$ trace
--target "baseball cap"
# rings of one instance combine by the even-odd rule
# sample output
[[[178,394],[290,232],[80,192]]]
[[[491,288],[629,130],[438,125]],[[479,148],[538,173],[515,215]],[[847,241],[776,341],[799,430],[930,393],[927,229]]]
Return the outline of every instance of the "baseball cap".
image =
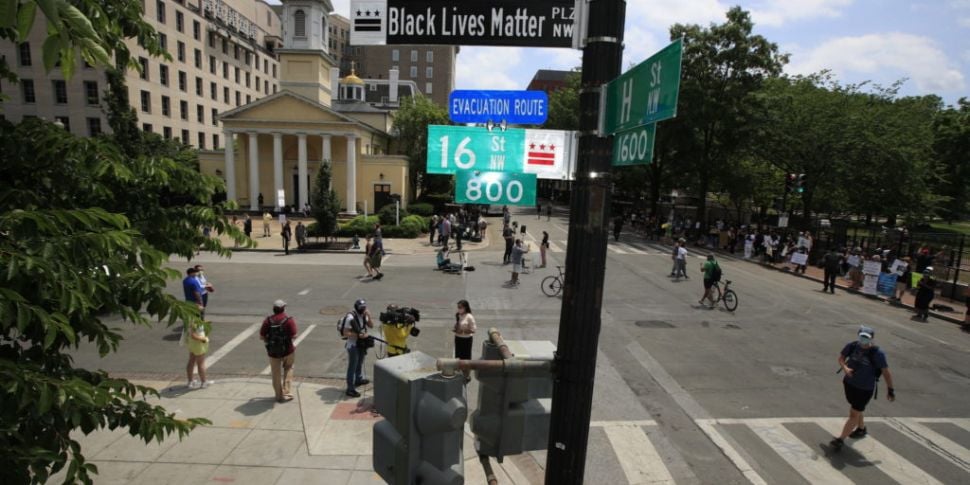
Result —
[[[287,305],[286,302],[280,299],[279,299],[273,302],[274,309],[275,308],[283,308]]]
[[[858,335],[861,338],[873,339],[874,335],[874,330],[871,328],[866,326],[862,326],[859,328]]]

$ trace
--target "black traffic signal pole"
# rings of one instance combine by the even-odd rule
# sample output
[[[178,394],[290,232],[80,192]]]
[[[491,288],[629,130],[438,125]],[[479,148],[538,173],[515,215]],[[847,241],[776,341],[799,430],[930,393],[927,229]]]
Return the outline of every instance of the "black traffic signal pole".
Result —
[[[578,163],[571,202],[566,273],[557,350],[555,358],[555,374],[545,480],[546,485],[583,484],[597,351],[601,322],[602,299],[611,201],[612,172],[611,161],[613,137],[597,137],[600,88],[620,74],[626,0],[590,0],[587,39],[583,52],[580,103],[580,131]]]

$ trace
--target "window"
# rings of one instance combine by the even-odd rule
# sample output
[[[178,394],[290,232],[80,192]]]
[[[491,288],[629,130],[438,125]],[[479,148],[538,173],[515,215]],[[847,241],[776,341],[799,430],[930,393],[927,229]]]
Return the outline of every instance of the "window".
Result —
[[[88,136],[94,137],[102,133],[101,126],[101,118],[87,118],[87,122]]]
[[[233,46],[233,51],[234,59],[238,60],[240,55],[240,49],[238,45],[239,44],[237,44]]]
[[[278,65],[274,64],[272,66],[272,73],[273,77],[276,77],[277,75],[277,66]]]
[[[225,104],[229,104],[230,102],[230,91],[228,87],[223,87],[223,100]]]
[[[303,10],[297,10],[294,14],[294,33],[295,37],[300,38],[306,38],[306,18],[305,14]]]
[[[246,72],[245,75],[245,84],[247,88],[250,88],[251,86],[251,74],[248,72]]]
[[[264,81],[264,93],[268,95],[269,93],[269,86],[268,81]]]
[[[426,62],[429,63],[433,63],[434,59],[434,52],[430,50],[426,52]]]
[[[214,126],[218,126],[218,111],[216,108],[212,108],[211,111],[211,124]]]
[[[425,73],[425,77],[429,79],[433,78],[433,67],[426,67]]]
[[[433,90],[433,83],[431,82],[427,82],[425,88],[425,93],[429,95],[432,94]]]
[[[167,35],[163,33],[159,33],[159,41],[160,45],[163,49],[167,50]]]
[[[217,70],[217,62],[215,56],[211,55],[209,57],[210,74],[216,74]]]
[[[178,84],[179,90],[184,91],[182,92],[187,92],[187,74],[183,71],[178,71]]]
[[[194,49],[194,62],[195,66],[198,70],[202,68],[202,54],[200,49]]]
[[[19,65],[23,67],[27,67],[32,66],[32,60],[31,55],[30,46],[29,42],[25,42],[18,45],[19,49],[18,48],[19,56]]]
[[[63,80],[55,80],[51,82],[53,86],[55,103],[58,104],[67,104],[68,100],[67,95],[66,82]]]
[[[246,52],[245,50],[244,61],[247,66],[253,65],[252,64],[252,60],[253,56],[251,52],[247,50]]]
[[[418,51],[416,50],[411,50],[410,54],[410,58],[411,62],[418,62]]]
[[[182,130],[181,131],[181,140],[183,144],[189,144],[189,131],[185,129],[184,129]]]
[[[180,118],[184,120],[189,120],[188,103],[187,101],[182,100],[179,102],[180,106]]]
[[[235,67],[234,70],[234,79],[237,84],[240,82],[240,71],[239,67]]]
[[[199,21],[195,20],[193,20],[193,38],[196,40],[200,40],[201,30],[201,25]]]
[[[181,62],[185,62],[185,45],[182,41],[177,41],[177,60]]]
[[[223,62],[223,75],[224,79],[229,79],[229,66],[228,62]]]
[[[161,85],[165,86],[169,86],[168,66],[160,63],[159,68],[159,81]]]
[[[259,76],[255,76],[255,88],[257,91],[260,89],[261,81],[260,83],[260,78]]]
[[[391,58],[392,62],[399,62],[400,58],[400,53],[399,49],[393,49]]]
[[[411,66],[409,70],[410,78],[413,79],[417,78],[417,67],[415,66]]]
[[[275,94],[277,91],[277,85],[274,84],[273,87],[273,93]]]
[[[241,104],[241,94],[239,90],[235,91],[235,105],[238,106]]]
[[[229,45],[228,39],[224,38],[222,40],[222,53],[226,55],[228,55],[228,43]]]
[[[150,94],[148,91],[140,90],[140,95],[141,111],[145,113],[151,113],[151,101]],[[149,129],[144,131],[150,131]]]
[[[217,134],[213,134],[212,136],[213,144],[213,149],[218,151],[219,147],[219,135]]]
[[[63,130],[70,132],[70,118],[65,116],[55,116],[54,118],[56,122],[60,122],[63,126]]]
[[[179,33],[184,31],[184,14],[180,11],[176,10],[176,18],[175,16],[176,22],[176,29]]]
[[[27,79],[22,79],[21,82],[21,86],[24,104],[25,102],[31,104],[36,102],[34,84],[33,80]]]
[[[197,105],[196,112],[197,110],[197,122],[202,123],[204,123],[204,107],[201,105]]]
[[[149,80],[149,68],[148,59],[144,57],[139,57],[139,63],[141,67],[140,78],[144,80]]]
[[[196,76],[195,81],[195,91],[197,96],[203,96],[203,83],[202,78]]]
[[[147,133],[151,133],[153,132],[153,128],[152,124],[147,123],[143,123],[142,130]]]
[[[164,24],[166,20],[165,17],[165,5],[162,0],[157,0],[156,4],[157,12],[157,18],[158,22]]]
[[[171,127],[163,127],[163,135],[164,139],[168,140],[171,139],[172,135],[172,131]]]
[[[265,74],[268,74],[269,72],[269,64],[268,59],[264,58],[263,61],[263,70]]]
[[[216,34],[215,32],[209,32],[208,40],[210,49],[211,48],[215,48]]]
[[[197,147],[200,149],[205,149],[205,133],[201,132],[198,132],[197,137],[198,138]]]
[[[246,97],[246,103],[247,105],[251,103],[252,99],[251,100],[251,95],[247,94]]]
[[[210,96],[212,100],[218,100],[218,96],[217,85],[215,82],[210,82]]]
[[[97,106],[99,103],[99,98],[98,83],[95,81],[85,81],[84,85],[86,101],[87,105],[93,106]]]
[[[171,106],[170,105],[170,97],[162,95],[161,99],[162,113],[163,116],[171,116],[170,110]]]

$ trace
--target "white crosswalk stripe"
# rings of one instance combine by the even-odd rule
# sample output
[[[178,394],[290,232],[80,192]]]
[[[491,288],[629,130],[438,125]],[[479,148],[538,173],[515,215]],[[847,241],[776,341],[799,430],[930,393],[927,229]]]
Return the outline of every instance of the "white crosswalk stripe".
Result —
[[[631,425],[625,426],[609,426],[603,428],[615,452],[627,479],[630,484],[674,484],[673,478],[664,464],[662,459],[641,426]]]
[[[628,252],[613,245],[608,245],[607,248],[612,251],[618,254],[628,254]]]

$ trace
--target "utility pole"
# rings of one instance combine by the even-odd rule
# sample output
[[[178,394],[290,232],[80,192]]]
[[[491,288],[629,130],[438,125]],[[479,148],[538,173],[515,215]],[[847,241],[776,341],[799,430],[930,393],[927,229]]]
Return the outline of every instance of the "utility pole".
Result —
[[[566,274],[556,357],[551,418],[545,480],[546,485],[583,484],[598,343],[601,324],[602,298],[611,203],[612,175],[611,161],[613,142],[612,137],[599,137],[597,133],[601,88],[620,74],[626,0],[590,0],[587,36],[583,53],[580,104],[580,127],[579,154],[571,203]]]

